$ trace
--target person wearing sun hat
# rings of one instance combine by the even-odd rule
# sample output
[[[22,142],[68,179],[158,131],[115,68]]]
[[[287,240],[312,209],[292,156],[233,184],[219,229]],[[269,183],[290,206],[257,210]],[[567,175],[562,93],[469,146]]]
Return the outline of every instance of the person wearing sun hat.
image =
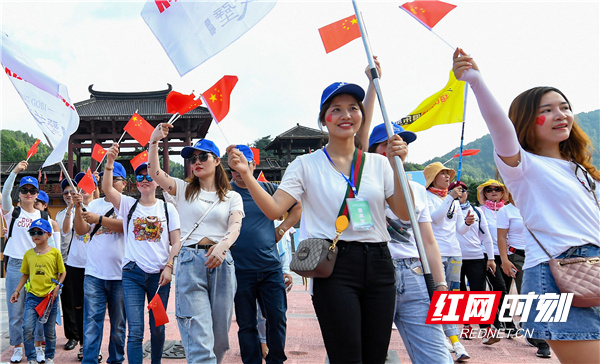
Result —
[[[244,216],[244,210],[241,196],[231,189],[230,182],[221,163],[219,148],[210,139],[201,139],[192,146],[183,147],[181,154],[191,172],[185,180],[171,177],[161,169],[158,151],[158,142],[167,137],[171,124],[162,123],[157,126],[152,135],[149,147],[149,159],[148,170],[159,186],[173,198],[182,217],[181,224],[181,236],[185,237],[176,263],[177,276],[175,308],[179,330],[184,346],[186,357],[189,363],[207,362],[220,363],[229,347],[229,331],[233,316],[233,304],[236,287],[235,268],[231,251],[232,246],[238,238]],[[206,212],[208,212],[196,229],[195,225]]]

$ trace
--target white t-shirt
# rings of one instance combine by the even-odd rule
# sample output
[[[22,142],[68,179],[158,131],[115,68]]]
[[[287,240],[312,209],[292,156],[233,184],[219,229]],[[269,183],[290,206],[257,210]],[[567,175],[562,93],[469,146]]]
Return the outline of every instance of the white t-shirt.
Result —
[[[500,255],[497,243],[497,217],[498,213],[501,209],[497,211],[494,211],[485,207],[486,206],[481,206],[480,209],[485,217],[488,224],[488,229],[489,229],[493,244],[494,255]]]
[[[26,251],[35,247],[30,235],[29,235],[28,230],[32,222],[42,217],[39,210],[35,210],[32,214],[22,209],[20,215],[15,221],[10,239],[9,239],[5,248],[4,255],[8,256],[15,259],[23,259],[24,255]],[[4,216],[8,228],[9,228],[12,220],[12,214],[14,209],[14,205]]]
[[[103,226],[100,227],[87,245],[88,245],[87,251],[88,257],[85,269],[85,274],[90,275],[103,280],[122,280],[122,265],[125,247],[125,241],[124,234],[114,232]],[[86,209],[103,217],[114,206],[103,198],[92,201]],[[115,210],[108,218],[117,218],[119,210]],[[95,229],[96,224],[92,224],[88,232],[91,233]]]
[[[472,206],[467,209],[471,211],[471,214],[475,219],[474,223],[470,226],[468,231],[464,235],[457,233],[456,235],[459,242],[463,259],[480,259],[484,258],[482,247],[482,244],[484,247],[489,259],[493,259],[493,245],[489,230],[487,221],[484,215],[479,208]],[[481,222],[478,215],[473,209],[478,209],[481,214]],[[462,210],[464,216],[466,216],[467,210]],[[480,231],[480,227],[483,232]]]
[[[388,246],[393,259],[420,258],[416,244],[415,238],[413,232],[412,226],[409,221],[400,220],[399,221],[405,229],[408,236],[408,242],[396,242],[392,239]],[[413,198],[415,206],[415,213],[417,221],[421,223],[431,222],[431,217],[429,212],[429,208],[427,200],[427,192],[424,186],[414,181],[409,181],[409,183],[413,193]],[[386,210],[386,216],[394,220],[398,219],[388,207]]]
[[[65,217],[67,212],[67,207],[57,213],[56,218],[57,223],[58,223],[61,236],[61,245],[60,250],[65,263],[67,259],[67,252],[71,241],[72,235],[74,231],[73,224],[71,224],[71,229],[66,233],[63,232],[63,225]],[[73,222],[74,209],[72,209],[71,214],[71,219]]]
[[[575,174],[575,164],[571,162],[537,155],[525,151],[520,148],[521,162],[517,167],[509,167],[495,154],[495,162],[509,190],[512,194],[525,223],[548,252],[555,257],[572,247],[590,244],[600,246],[600,211],[592,194],[586,190]],[[523,269],[527,269],[549,260],[547,256],[535,241],[529,232],[525,232],[526,248],[526,256]],[[600,197],[600,182],[596,181],[596,196]]]
[[[433,232],[439,247],[440,251],[442,257],[461,257],[461,249],[457,237],[457,232],[463,234],[468,231],[468,227],[464,222],[464,218],[458,201],[453,199],[449,194],[443,198],[427,190],[427,197],[430,213],[432,217],[432,226]],[[451,219],[447,216],[448,209],[454,211]]]
[[[508,229],[507,240],[507,248],[512,247],[516,249],[524,250],[526,245],[524,235],[524,227],[523,220],[518,209],[512,204],[508,204],[498,211],[497,228]],[[514,253],[508,252],[509,256]]]
[[[159,273],[165,266],[169,257],[170,249],[170,245],[169,232],[180,229],[180,223],[179,214],[172,204],[167,203],[167,207],[169,216],[169,222],[168,227],[165,226],[167,222],[164,205],[164,201],[158,199],[153,206],[144,206],[140,203],[138,203],[129,223],[127,227],[127,216],[136,199],[132,197],[122,195],[119,209],[119,217],[123,219],[126,245],[123,262],[123,266],[133,260],[145,273],[152,274]]]
[[[303,210],[301,224],[300,239],[313,238],[333,239],[335,235],[335,223],[346,192],[348,184],[342,175],[330,164],[322,149],[312,153],[298,157],[287,168],[281,184],[279,188],[291,195],[295,200],[301,200]],[[377,154],[365,153],[365,162],[358,197],[368,201],[375,228],[367,231],[353,231],[350,225],[341,236],[339,240],[367,242],[388,242],[390,237],[386,227],[385,214],[386,199],[393,195],[394,189],[393,171],[387,158]]]
[[[236,192],[231,190],[226,193],[225,201],[219,202],[208,214],[204,219],[201,224],[182,245],[185,246],[196,244],[205,237],[217,243],[221,241],[227,231],[230,212],[237,211],[244,213],[242,197]],[[185,217],[181,222],[181,237],[184,237],[192,230],[193,226],[204,213],[218,198],[217,191],[208,191],[202,190],[192,203],[185,199],[185,192],[186,188],[189,183],[180,179],[174,178],[177,186],[174,198],[177,209],[181,216]]]
[[[73,228],[73,237],[70,246],[70,251],[67,246],[68,256],[65,265],[77,268],[85,268],[87,263],[87,253],[88,243],[90,239],[90,234],[88,233],[81,235],[77,234]],[[73,212],[71,216],[71,226],[74,227],[74,222],[75,212]]]

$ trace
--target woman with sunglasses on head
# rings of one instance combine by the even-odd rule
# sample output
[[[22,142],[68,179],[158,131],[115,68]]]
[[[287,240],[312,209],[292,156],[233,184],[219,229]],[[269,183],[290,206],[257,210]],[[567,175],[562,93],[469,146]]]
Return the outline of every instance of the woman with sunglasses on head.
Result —
[[[39,184],[37,178],[26,176],[21,178],[19,188],[19,197],[20,207],[14,207],[11,193],[18,173],[27,169],[28,165],[27,161],[20,161],[9,175],[4,184],[2,191],[2,212],[9,228],[9,237],[6,243],[4,254],[9,259],[6,269],[6,292],[13,292],[17,288],[22,275],[20,272],[22,261],[26,251],[35,247],[28,232],[31,222],[41,218],[41,212],[34,207],[39,191]],[[24,289],[21,289],[18,301],[14,304],[10,303],[10,294],[6,294],[7,299],[9,334],[9,344],[15,347],[10,362],[15,363],[21,362],[23,355],[23,323],[25,306]],[[13,217],[14,209],[20,209],[18,216]]]
[[[185,217],[181,223],[182,236],[187,238],[183,243],[177,260],[176,315],[188,363],[221,363],[229,346],[229,338],[228,334],[233,314],[233,304],[236,287],[235,269],[230,249],[239,235],[244,214],[242,198],[237,192],[233,191],[219,157],[220,151],[213,142],[207,139],[202,139],[193,145],[182,149],[181,155],[189,164],[192,174],[184,180],[171,177],[159,167],[158,142],[168,136],[170,124],[162,123],[157,126],[151,137],[149,148],[149,172],[159,185],[170,195],[174,197],[179,212]]]
[[[600,219],[598,197],[600,193],[600,173],[591,163],[591,141],[575,122],[570,103],[560,90],[550,87],[536,87],[522,93],[513,100],[507,117],[485,84],[474,60],[459,48],[454,53],[453,70],[458,79],[468,82],[476,95],[481,112],[490,132],[495,148],[495,162],[503,179],[514,198],[529,232],[525,233],[525,257],[522,291],[539,294],[560,293],[548,264],[549,259],[542,247],[554,258],[600,256]],[[530,317],[523,325],[525,329],[533,329],[532,337],[547,340],[561,362],[600,362],[600,309],[596,307],[591,308],[571,307],[567,322],[536,322]],[[556,191],[568,191],[568,198],[557,199],[548,198],[555,195]],[[539,302],[534,300],[532,308]]]
[[[166,310],[168,301],[173,269],[173,259],[180,251],[180,215],[173,205],[156,198],[157,183],[148,173],[147,163],[140,164],[134,171],[140,195],[139,199],[124,195],[113,186],[113,172],[119,151],[119,145],[114,143],[107,153],[102,185],[106,200],[112,204],[123,222],[123,232],[125,236],[125,247],[122,276],[123,298],[128,331],[127,338],[127,359],[129,363],[140,364],[143,360],[144,313],[148,303],[158,294]],[[151,363],[161,363],[165,338],[165,325],[156,326],[153,309],[149,316],[151,351]]]

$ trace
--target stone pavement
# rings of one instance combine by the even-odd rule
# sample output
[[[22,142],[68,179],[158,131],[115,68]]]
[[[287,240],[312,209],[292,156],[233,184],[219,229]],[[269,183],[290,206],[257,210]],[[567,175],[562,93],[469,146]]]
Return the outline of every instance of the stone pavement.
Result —
[[[320,364],[326,362],[326,353],[323,344],[317,320],[311,302],[310,296],[305,290],[300,276],[294,275],[294,285],[288,296],[288,322],[286,352],[288,359],[286,363],[293,364],[297,363]],[[462,341],[471,358],[467,363],[492,363],[496,364],[505,363],[540,363],[553,364],[559,362],[554,355],[551,359],[542,359],[535,356],[536,349],[527,345],[523,338],[508,340],[504,339],[491,346],[482,345],[480,339]],[[1,351],[0,362],[4,363],[9,362],[13,349],[9,347],[6,306],[6,293],[4,287],[4,279],[0,279],[0,317]],[[398,358],[401,363],[411,363],[398,332],[393,330],[390,345],[390,359],[387,363],[398,363]],[[78,363],[76,356],[78,350],[64,351],[65,338],[61,327],[57,327],[57,347],[55,363]],[[241,362],[237,337],[237,328],[235,317],[229,335],[231,348],[224,359],[224,364]],[[166,340],[179,340],[180,338],[174,315],[175,309],[174,294],[171,294],[167,310],[170,321],[166,326]],[[108,342],[107,338],[109,325],[107,316],[105,323],[102,349],[105,361],[108,354]],[[169,364],[186,363],[183,359],[163,359],[163,363]],[[147,325],[145,341],[150,339]],[[146,358],[145,363],[151,361]]]

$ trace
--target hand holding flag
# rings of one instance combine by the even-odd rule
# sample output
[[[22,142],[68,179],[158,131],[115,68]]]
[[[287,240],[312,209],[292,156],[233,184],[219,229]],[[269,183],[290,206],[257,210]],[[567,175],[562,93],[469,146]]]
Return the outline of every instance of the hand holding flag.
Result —
[[[361,37],[360,29],[355,15],[353,15],[318,29],[327,54],[343,46],[353,40]]]
[[[135,139],[144,147],[149,141],[152,133],[155,128],[150,124],[142,117],[136,112],[135,112],[128,122],[124,127],[124,131],[128,133]]]
[[[28,152],[26,157],[26,161],[28,161],[30,157],[31,157],[37,153],[38,149],[37,149],[40,142],[41,142],[40,139],[37,139],[36,141],[31,147]]]
[[[148,309],[152,311],[154,318],[156,328],[157,327],[165,324],[169,322],[167,314],[162,301],[158,293],[156,293],[152,300],[148,303]]]
[[[40,317],[42,317],[46,308],[48,305],[52,296],[52,290],[51,292],[47,294],[44,298],[35,308],[35,310]]]

